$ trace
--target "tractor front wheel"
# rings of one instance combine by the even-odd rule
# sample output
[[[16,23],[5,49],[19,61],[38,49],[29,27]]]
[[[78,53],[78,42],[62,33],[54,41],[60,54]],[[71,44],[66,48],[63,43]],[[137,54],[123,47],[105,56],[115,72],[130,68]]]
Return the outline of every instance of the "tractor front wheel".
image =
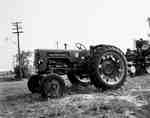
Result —
[[[65,85],[64,80],[59,76],[55,74],[52,74],[44,78],[44,80],[42,84],[42,90],[43,88],[42,93],[42,97],[51,98],[57,98],[62,96],[64,91]]]
[[[41,78],[41,76],[37,75],[32,75],[29,79],[27,83],[28,89],[33,93],[39,93],[40,91],[40,86],[39,82]]]

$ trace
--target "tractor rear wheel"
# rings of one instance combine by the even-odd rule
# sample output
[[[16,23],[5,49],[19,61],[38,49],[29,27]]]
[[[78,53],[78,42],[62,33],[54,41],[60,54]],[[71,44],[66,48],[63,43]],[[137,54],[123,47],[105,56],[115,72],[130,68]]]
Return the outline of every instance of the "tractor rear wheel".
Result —
[[[42,90],[43,88],[42,93],[42,97],[51,98],[58,98],[62,96],[65,88],[65,84],[63,79],[59,76],[55,74],[52,74],[44,78],[44,80],[42,84]]]
[[[40,86],[39,82],[41,78],[41,76],[37,75],[32,75],[29,79],[27,83],[28,89],[33,93],[39,93],[40,91]]]
[[[124,55],[118,48],[114,48],[113,46],[108,46],[105,48],[100,52],[95,53],[95,57],[94,55],[92,59],[91,58],[90,67],[90,75],[91,81],[95,86],[95,87],[104,89],[116,89],[120,87],[125,82],[127,74],[127,64],[126,59]]]

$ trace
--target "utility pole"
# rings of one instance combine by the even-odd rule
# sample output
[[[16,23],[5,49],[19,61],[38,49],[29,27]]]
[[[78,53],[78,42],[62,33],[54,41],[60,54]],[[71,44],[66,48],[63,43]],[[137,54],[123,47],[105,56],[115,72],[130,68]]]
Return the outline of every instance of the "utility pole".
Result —
[[[67,49],[68,44],[66,43],[64,43],[65,49],[66,51]]]
[[[15,31],[11,33],[17,34],[17,38],[18,46],[17,44],[18,52],[19,66],[19,79],[22,79],[22,64],[21,59],[20,46],[20,33],[23,33],[22,28],[20,25],[22,22],[14,22],[12,23],[13,27],[16,27],[11,29]]]
[[[60,42],[56,41],[57,50],[59,47],[59,43]]]
[[[150,29],[150,17],[147,18],[147,19],[149,27]],[[150,37],[150,34],[147,35]]]

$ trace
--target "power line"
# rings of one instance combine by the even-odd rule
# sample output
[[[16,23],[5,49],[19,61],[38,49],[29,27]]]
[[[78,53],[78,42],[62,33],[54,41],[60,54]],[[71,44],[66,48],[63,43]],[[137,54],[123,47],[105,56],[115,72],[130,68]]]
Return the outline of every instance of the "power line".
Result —
[[[19,65],[19,79],[22,79],[22,64],[21,60],[20,47],[20,34],[23,33],[21,23],[23,22],[13,22],[12,25],[14,28],[12,28],[13,32],[11,33],[17,34],[17,38],[18,46],[17,44],[18,51]]]

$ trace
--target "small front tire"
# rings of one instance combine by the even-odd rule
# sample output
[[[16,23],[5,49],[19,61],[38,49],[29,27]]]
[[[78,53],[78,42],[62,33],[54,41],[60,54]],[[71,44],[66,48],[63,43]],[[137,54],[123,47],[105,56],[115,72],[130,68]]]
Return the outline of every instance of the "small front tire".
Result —
[[[40,86],[39,82],[41,78],[41,76],[39,75],[32,75],[29,79],[27,83],[28,88],[30,92],[31,91],[33,93],[39,93],[40,91]]]
[[[51,98],[58,98],[62,96],[63,96],[63,94],[65,86],[64,80],[62,78],[55,74],[52,74],[44,78],[43,84],[42,87],[43,91],[42,92],[42,97]]]

